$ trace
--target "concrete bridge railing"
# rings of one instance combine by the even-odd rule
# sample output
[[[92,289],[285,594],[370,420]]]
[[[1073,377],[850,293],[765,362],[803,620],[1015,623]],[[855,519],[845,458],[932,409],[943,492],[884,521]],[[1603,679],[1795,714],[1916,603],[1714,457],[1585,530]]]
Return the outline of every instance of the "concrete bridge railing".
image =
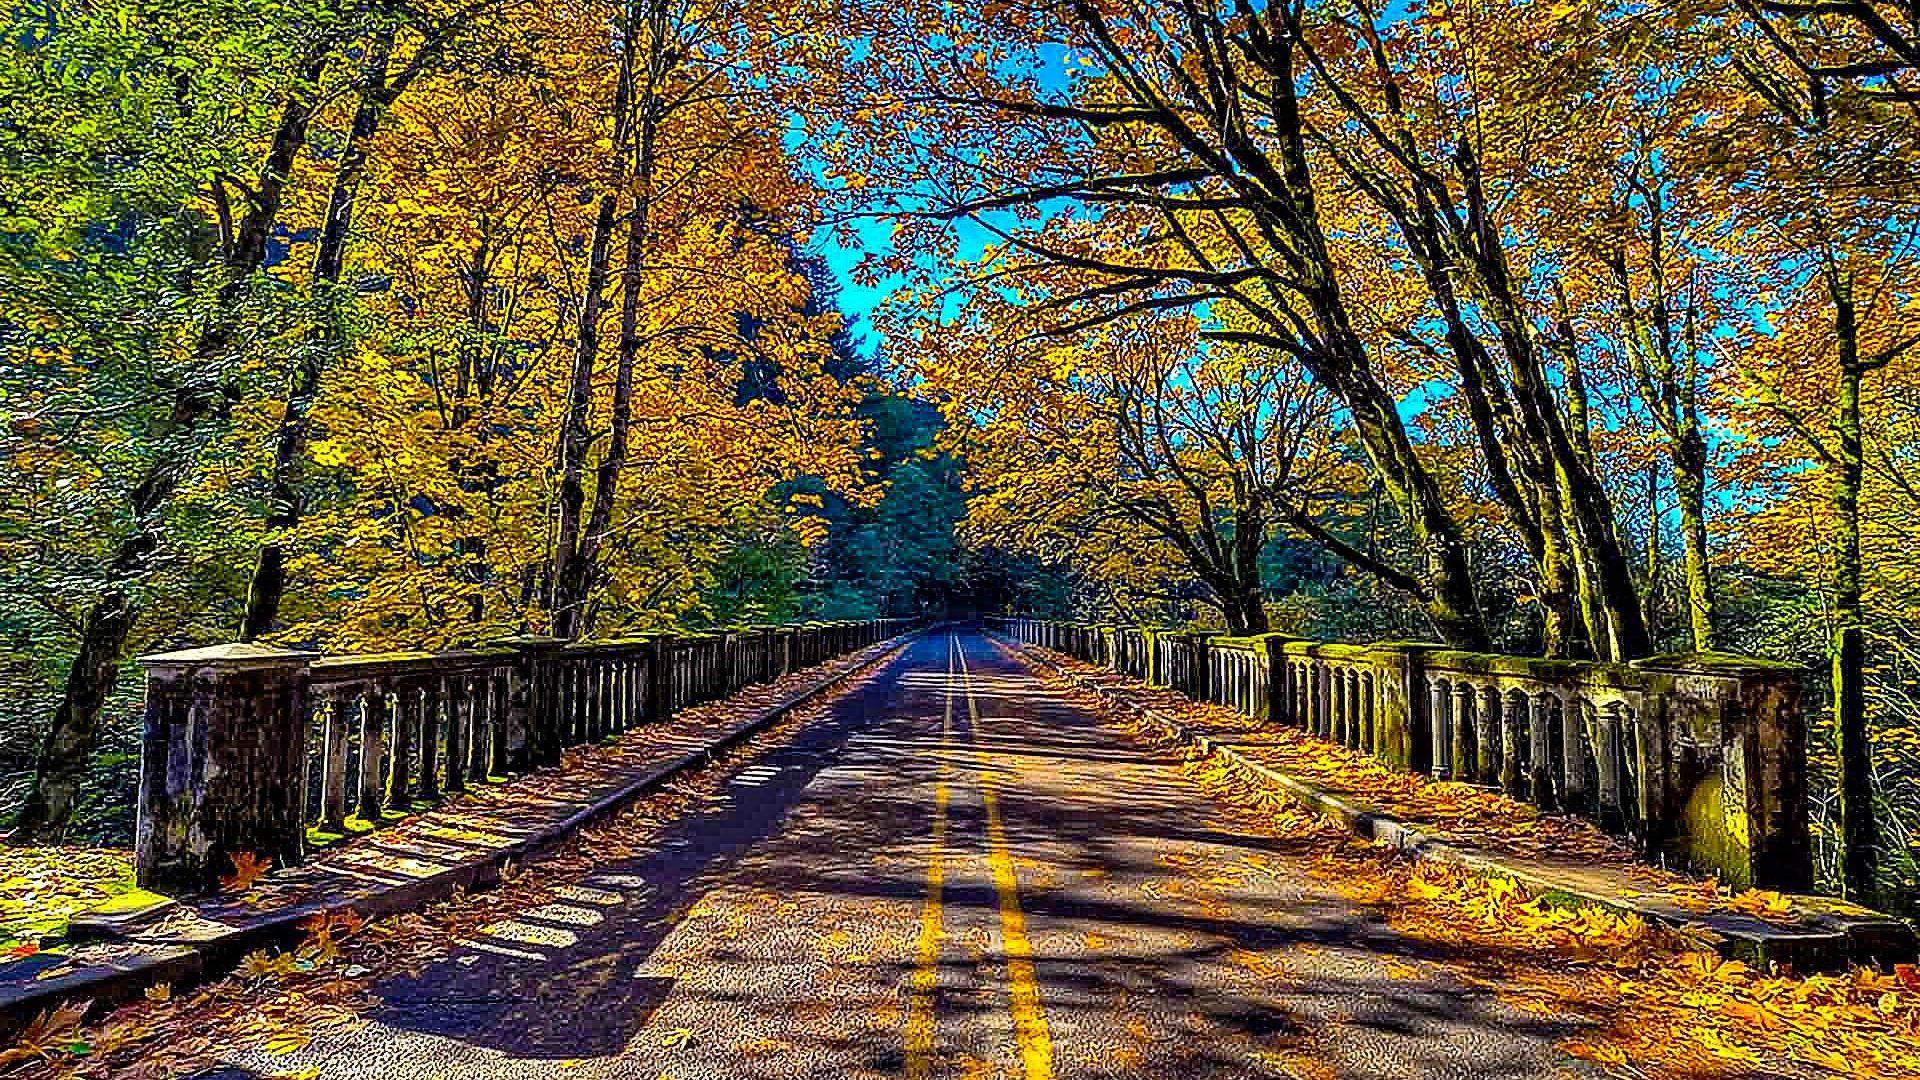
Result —
[[[988,621],[998,632],[1258,717],[1293,726],[1407,770],[1494,788],[1552,811],[1578,814],[1635,841],[1646,857],[1717,874],[1728,884],[1805,891],[1812,879],[1801,668],[1722,654],[1680,654],[1621,664],[1548,660],[1461,652],[1421,643],[1333,644],[1269,634],[1251,638],[1009,618]]]
[[[886,619],[730,630],[705,634],[668,634],[578,643],[533,636],[506,638],[472,649],[334,656],[237,643],[144,657],[146,692],[136,847],[136,871],[142,886],[204,888],[231,869],[233,855],[246,852],[287,866],[304,861],[310,829],[334,833],[364,829],[477,783],[560,763],[562,752],[887,639],[910,628],[912,620]]]

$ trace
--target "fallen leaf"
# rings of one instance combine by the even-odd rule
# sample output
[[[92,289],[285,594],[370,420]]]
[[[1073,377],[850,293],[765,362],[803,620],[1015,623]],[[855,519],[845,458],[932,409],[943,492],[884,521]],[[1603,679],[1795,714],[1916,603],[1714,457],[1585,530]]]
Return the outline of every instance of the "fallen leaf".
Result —
[[[222,876],[219,881],[224,892],[245,893],[272,870],[271,860],[262,858],[252,852],[236,852],[229,856],[235,871],[231,874]]]

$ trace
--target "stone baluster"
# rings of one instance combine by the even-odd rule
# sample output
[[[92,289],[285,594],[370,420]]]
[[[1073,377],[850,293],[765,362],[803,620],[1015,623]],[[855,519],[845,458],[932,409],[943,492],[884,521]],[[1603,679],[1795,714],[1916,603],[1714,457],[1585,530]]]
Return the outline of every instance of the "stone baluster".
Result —
[[[1530,760],[1532,776],[1532,801],[1543,809],[1557,809],[1561,806],[1560,791],[1560,758],[1557,749],[1560,739],[1561,723],[1559,698],[1542,690],[1534,695],[1531,719],[1532,749]]]
[[[1589,754],[1588,738],[1590,706],[1578,696],[1570,696],[1561,702],[1562,752],[1562,809],[1575,814],[1590,812],[1592,807],[1588,768]]]
[[[638,673],[633,654],[623,650],[615,662],[616,703],[613,722],[613,731],[617,734],[623,734],[634,726],[638,691]]]
[[[1349,748],[1358,749],[1364,745],[1364,733],[1366,725],[1366,703],[1363,697],[1362,684],[1363,677],[1361,672],[1353,668],[1347,668],[1347,678],[1349,701],[1349,719],[1347,739],[1345,743]]]
[[[493,741],[492,731],[498,719],[495,709],[493,678],[491,672],[482,672],[468,678],[467,691],[471,706],[467,772],[470,780],[484,783],[489,778]]]
[[[429,678],[422,682],[419,689],[420,747],[418,798],[430,803],[439,802],[442,797],[440,777],[442,710],[443,698],[441,679]]]
[[[613,664],[610,657],[604,653],[597,653],[586,660],[589,686],[589,729],[585,743],[597,743],[605,739],[611,731],[611,713]]]
[[[329,693],[326,705],[322,752],[319,764],[322,771],[320,789],[320,827],[333,832],[344,832],[350,786],[347,771],[349,748],[352,730],[358,720],[359,696],[357,688],[343,687]]]
[[[411,811],[414,790],[412,781],[417,753],[420,714],[418,688],[409,682],[401,682],[396,686],[393,696],[393,735],[390,748],[385,804],[390,811],[403,815]]]
[[[1374,673],[1365,671],[1362,675],[1363,709],[1364,717],[1361,748],[1376,756],[1381,755],[1383,749],[1380,732],[1379,701],[1379,679]]]
[[[1453,699],[1450,720],[1450,761],[1453,779],[1469,783],[1476,780],[1477,749],[1476,738],[1478,719],[1475,715],[1476,691],[1467,679],[1458,678],[1453,681]]]
[[[1497,688],[1490,685],[1473,689],[1475,729],[1476,781],[1484,785],[1498,785],[1500,777],[1500,761],[1501,747],[1499,729],[1501,725],[1501,702]]]
[[[583,658],[583,681],[586,687],[585,701],[585,730],[582,741],[586,743],[599,743],[609,732],[609,717],[611,664],[605,654],[596,653]]]
[[[367,822],[379,822],[382,817],[382,768],[387,746],[387,733],[391,714],[388,689],[382,681],[366,686],[362,694],[360,714],[360,749],[358,795],[356,815]]]
[[[1326,738],[1331,729],[1331,673],[1327,664],[1322,660],[1315,658],[1308,661],[1307,680],[1309,698],[1307,707],[1308,719],[1306,730],[1317,737]]]
[[[1337,743],[1344,743],[1347,724],[1347,701],[1344,689],[1345,673],[1344,667],[1329,663],[1327,667],[1327,680],[1329,703],[1329,717],[1328,730],[1325,736],[1328,740]]]
[[[464,676],[451,676],[445,680],[443,688],[446,719],[446,771],[445,790],[450,793],[464,793],[467,785],[466,771],[469,757],[467,724],[470,718],[470,705]]]
[[[631,731],[642,723],[645,717],[647,690],[646,686],[647,672],[646,656],[644,646],[637,645],[626,656],[626,701],[624,730]]]
[[[646,653],[647,677],[645,715],[648,722],[657,722],[665,718],[672,710],[672,641],[667,635],[656,635],[649,640]]]
[[[1522,769],[1522,757],[1527,728],[1527,698],[1522,694],[1511,694],[1501,703],[1499,783],[1503,791],[1517,799],[1527,794],[1527,781]],[[1491,701],[1499,701],[1498,691],[1494,690]]]
[[[1602,828],[1615,832],[1623,831],[1626,819],[1622,788],[1622,746],[1625,729],[1621,714],[1622,704],[1614,700],[1595,714],[1596,736],[1594,748],[1597,770],[1598,821]]]
[[[1451,748],[1450,730],[1451,726],[1452,698],[1449,684],[1444,680],[1432,678],[1429,682],[1431,733],[1431,775],[1438,780],[1449,780],[1452,775],[1450,756]]]

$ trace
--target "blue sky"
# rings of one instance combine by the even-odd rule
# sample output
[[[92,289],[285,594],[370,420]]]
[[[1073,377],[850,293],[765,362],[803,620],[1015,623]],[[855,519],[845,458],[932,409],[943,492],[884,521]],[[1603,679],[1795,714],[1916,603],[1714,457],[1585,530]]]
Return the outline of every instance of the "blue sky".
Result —
[[[841,289],[837,306],[853,322],[853,333],[864,354],[871,356],[879,348],[879,338],[867,317],[885,300],[892,290],[888,282],[871,288],[854,281],[853,271],[869,247],[844,247],[831,230],[821,229],[814,238],[811,249],[823,257],[832,269]],[[890,226],[881,221],[867,221],[857,225],[857,232],[873,250],[885,249]]]

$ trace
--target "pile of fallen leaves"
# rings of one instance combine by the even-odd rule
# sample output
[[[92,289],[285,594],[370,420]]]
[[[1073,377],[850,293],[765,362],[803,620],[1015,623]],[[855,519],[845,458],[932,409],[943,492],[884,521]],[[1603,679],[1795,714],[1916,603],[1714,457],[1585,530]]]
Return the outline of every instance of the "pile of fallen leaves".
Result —
[[[33,954],[42,936],[58,933],[72,915],[97,906],[135,888],[131,852],[118,849],[58,846],[0,847],[0,961]]]
[[[1802,976],[1757,970],[1721,957],[1704,941],[1593,905],[1554,903],[1507,877],[1485,876],[1430,862],[1417,863],[1353,836],[1325,818],[1213,757],[1188,750],[1183,768],[1193,780],[1243,818],[1243,827],[1280,838],[1311,839],[1317,852],[1314,872],[1355,901],[1380,909],[1397,932],[1464,958],[1463,972],[1509,1004],[1544,1016],[1577,1020],[1584,1030],[1561,1045],[1576,1056],[1651,1076],[1827,1075],[1892,1080],[1920,1076],[1920,969],[1903,964],[1889,974],[1859,967],[1843,974]],[[1108,720],[1142,738],[1165,742],[1144,724],[1115,718],[1109,709]]]
[[[83,1002],[41,1016],[11,1048],[0,1052],[0,1074],[11,1080],[166,1080],[229,1063],[242,1054],[290,1057],[323,1035],[357,1030],[380,1003],[373,986],[390,978],[418,976],[488,926],[560,898],[559,890],[606,863],[640,856],[657,843],[663,831],[726,786],[728,777],[817,717],[841,694],[854,690],[859,678],[831,696],[809,703],[701,769],[654,792],[600,826],[585,829],[565,844],[524,867],[504,867],[498,885],[482,893],[458,894],[418,912],[367,923],[350,913],[317,916],[303,924],[305,939],[293,950],[250,953],[232,975],[180,995],[164,984],[92,1024],[83,1024],[91,1005]],[[266,886],[256,881],[230,880],[226,888],[238,894]],[[702,711],[741,707],[736,700],[705,706]]]

